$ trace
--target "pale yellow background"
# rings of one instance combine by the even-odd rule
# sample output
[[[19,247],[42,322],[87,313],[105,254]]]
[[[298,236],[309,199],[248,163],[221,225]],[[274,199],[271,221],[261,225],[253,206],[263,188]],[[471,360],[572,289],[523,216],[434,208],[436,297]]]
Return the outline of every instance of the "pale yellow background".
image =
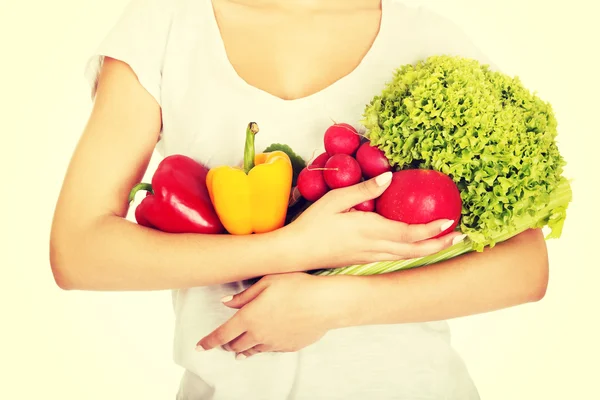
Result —
[[[148,400],[173,399],[181,371],[171,361],[172,316],[169,293],[89,293],[60,291],[53,283],[48,262],[48,236],[53,207],[68,160],[90,111],[89,92],[82,75],[84,63],[122,11],[126,0],[1,0],[0,5],[0,135],[2,239],[0,293],[0,399],[143,399]],[[454,343],[465,358],[484,400],[600,399],[599,299],[600,261],[598,191],[600,92],[598,8],[596,1],[506,0],[502,1],[442,0],[422,1],[457,21],[506,72],[520,75],[525,83],[553,103],[560,123],[560,148],[569,162],[567,174],[574,179],[575,196],[561,241],[550,241],[551,279],[547,297],[540,303],[454,321]]]

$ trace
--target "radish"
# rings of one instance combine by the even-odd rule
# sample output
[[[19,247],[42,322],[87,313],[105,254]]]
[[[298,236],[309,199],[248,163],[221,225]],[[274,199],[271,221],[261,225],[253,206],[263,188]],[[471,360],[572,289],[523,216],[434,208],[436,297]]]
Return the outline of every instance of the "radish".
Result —
[[[435,238],[452,232],[458,224],[461,216],[462,204],[459,189],[449,176],[435,170],[417,169],[406,169],[394,173],[390,185],[375,202],[375,209],[377,213],[386,218],[410,224],[422,224],[441,219],[454,220],[453,224]]]
[[[330,156],[327,152],[324,152],[314,159],[309,165],[309,167],[316,168],[323,168],[325,165]]]
[[[329,191],[329,188],[325,182],[323,175],[323,169],[329,157],[328,153],[324,152],[317,157],[306,167],[299,173],[297,181],[297,188],[301,195],[307,200],[312,202],[316,201]]]
[[[298,174],[297,184],[298,192],[307,200],[311,202],[315,202],[328,192],[329,189],[324,179],[323,172],[321,169],[310,169],[310,167],[306,167]]]
[[[337,154],[330,157],[326,163],[324,168],[323,175],[325,182],[330,189],[333,189],[350,186],[360,182],[362,178],[362,173],[359,164],[352,156],[345,154]]]
[[[374,199],[372,199],[361,203],[353,207],[355,210],[360,211],[367,212],[371,212],[375,210],[375,203]]]
[[[360,145],[361,137],[355,129],[351,125],[344,123],[336,123],[327,129],[324,135],[324,146],[327,153],[331,156],[338,154],[354,155]]]
[[[356,158],[361,168],[365,179],[370,179],[388,171],[392,171],[389,161],[385,155],[385,153],[377,147],[371,146],[369,142],[364,142],[359,148],[356,154]]]

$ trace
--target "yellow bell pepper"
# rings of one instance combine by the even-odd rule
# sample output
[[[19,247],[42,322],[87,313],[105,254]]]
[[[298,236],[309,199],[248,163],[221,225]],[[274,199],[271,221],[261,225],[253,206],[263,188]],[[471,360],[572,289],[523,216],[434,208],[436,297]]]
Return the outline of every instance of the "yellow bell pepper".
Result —
[[[238,167],[222,166],[210,169],[207,175],[206,182],[210,197],[216,212],[222,224],[230,234],[241,235],[270,232],[284,226],[289,202],[293,176],[293,169],[291,161],[288,155],[282,151],[255,154],[255,136],[258,132],[258,125],[252,121],[247,127],[243,169]]]

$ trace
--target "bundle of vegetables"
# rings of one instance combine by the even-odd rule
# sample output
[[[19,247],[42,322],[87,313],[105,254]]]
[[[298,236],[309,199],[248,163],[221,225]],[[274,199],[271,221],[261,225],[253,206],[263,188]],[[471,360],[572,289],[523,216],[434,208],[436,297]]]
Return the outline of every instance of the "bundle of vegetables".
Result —
[[[159,164],[152,178],[152,183],[140,183],[134,186],[129,195],[129,202],[133,202],[138,191],[143,190],[147,191],[147,195],[135,209],[135,217],[138,224],[165,232],[176,233],[221,234],[243,235],[273,231],[285,226],[291,189],[299,171],[304,167],[303,160],[293,153],[288,146],[277,144],[272,145],[262,153],[255,153],[255,136],[259,130],[257,123],[251,122],[246,126],[243,166],[239,167],[224,165],[210,169],[188,156],[176,154],[165,157]]]
[[[562,175],[565,162],[556,146],[557,124],[551,105],[526,89],[520,80],[495,71],[475,60],[448,56],[434,56],[414,64],[400,67],[380,95],[375,96],[365,109],[363,121],[370,147],[380,151],[396,174],[404,173],[385,191],[395,193],[396,207],[403,203],[401,186],[412,187],[411,192],[428,191],[435,198],[435,189],[416,181],[406,177],[407,172],[418,170],[426,171],[437,179],[443,174],[453,182],[460,195],[460,223],[457,227],[468,239],[434,255],[417,259],[359,265],[314,272],[321,275],[349,274],[356,275],[378,274],[427,265],[445,260],[473,251],[481,251],[531,228],[550,228],[547,239],[560,237],[572,194],[569,181]],[[381,212],[395,204],[385,192],[374,204],[375,211]],[[451,191],[436,185],[447,197]],[[378,202],[387,202],[379,208]]]
[[[394,171],[391,184],[379,198],[353,206],[357,211],[377,213],[389,219],[416,224],[442,219],[455,221],[440,236],[457,229],[469,238],[435,254],[417,259],[356,265],[312,272],[321,275],[373,275],[432,264],[474,251],[482,251],[529,229],[546,227],[551,229],[547,239],[560,237],[572,194],[569,182],[562,174],[565,163],[556,145],[557,123],[551,106],[526,89],[518,79],[494,71],[474,60],[447,56],[434,56],[413,65],[405,65],[396,70],[392,80],[366,107],[362,123],[367,131],[362,135],[350,124],[335,123],[325,131],[323,141],[325,151],[308,164],[284,144],[273,144],[259,154],[255,154],[255,138],[259,126],[252,121],[246,128],[243,167],[221,166],[211,169],[184,155],[167,156],[159,165],[150,184],[141,183],[132,188],[130,202],[140,189],[149,192],[136,209],[135,216],[138,224],[167,232],[241,235],[273,231],[282,227],[330,190],[353,185],[388,171]]]

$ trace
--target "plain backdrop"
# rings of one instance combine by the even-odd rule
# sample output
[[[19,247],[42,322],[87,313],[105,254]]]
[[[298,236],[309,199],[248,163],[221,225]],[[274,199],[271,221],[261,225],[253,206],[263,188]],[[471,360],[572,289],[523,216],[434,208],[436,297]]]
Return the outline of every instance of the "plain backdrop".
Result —
[[[169,292],[137,293],[109,293],[63,292],[54,285],[48,261],[48,238],[53,209],[69,159],[90,111],[89,89],[82,76],[85,62],[123,10],[127,0],[0,0],[0,132],[2,139],[0,195],[2,238],[0,293],[0,399],[60,398],[65,400],[128,399],[173,399],[181,372],[171,360],[173,318]],[[459,23],[506,73],[520,76],[525,84],[553,104],[559,123],[559,147],[569,163],[565,174],[573,178],[574,200],[570,207],[562,239],[548,242],[551,264],[551,275],[548,293],[542,302],[452,321],[454,344],[466,361],[484,400],[579,399],[600,399],[598,376],[600,369],[598,271],[598,195],[599,130],[595,118],[600,117],[598,46],[598,4],[590,0],[513,0],[493,1],[471,0],[420,1]],[[147,177],[157,164],[154,158]]]

